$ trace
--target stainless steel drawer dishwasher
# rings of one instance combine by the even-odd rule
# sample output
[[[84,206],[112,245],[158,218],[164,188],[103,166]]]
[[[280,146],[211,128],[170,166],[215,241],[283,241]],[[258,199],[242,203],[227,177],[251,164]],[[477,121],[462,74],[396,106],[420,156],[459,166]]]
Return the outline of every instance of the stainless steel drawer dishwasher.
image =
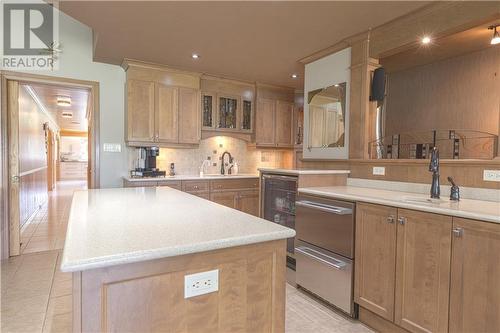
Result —
[[[296,234],[297,243],[295,248],[296,262],[296,283],[300,286],[325,300],[351,316],[356,316],[353,300],[354,238],[355,226],[355,203],[301,194],[296,202]]]

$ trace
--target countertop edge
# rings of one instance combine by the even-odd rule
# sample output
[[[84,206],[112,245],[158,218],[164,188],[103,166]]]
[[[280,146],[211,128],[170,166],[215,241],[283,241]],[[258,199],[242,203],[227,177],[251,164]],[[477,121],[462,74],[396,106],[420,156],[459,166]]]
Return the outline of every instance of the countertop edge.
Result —
[[[155,249],[121,254],[87,260],[78,261],[68,264],[63,252],[62,262],[60,267],[61,271],[69,273],[102,268],[126,264],[130,264],[158,259],[199,253],[222,249],[235,247],[277,240],[290,238],[295,236],[296,232],[290,228],[285,230],[277,231],[262,235],[258,235],[246,237],[231,238],[178,247],[159,249]]]
[[[472,212],[451,210],[446,208],[442,208],[429,205],[422,205],[384,199],[379,199],[371,197],[366,197],[362,196],[327,192],[319,190],[315,190],[312,188],[299,188],[298,191],[300,193],[316,195],[326,197],[346,200],[351,201],[371,203],[400,208],[429,212],[444,215],[471,219],[483,222],[496,223],[500,223],[500,217],[496,216]]]
[[[212,176],[202,177],[194,175],[180,175],[172,177],[166,176],[168,177],[155,177],[137,178],[133,178],[129,176],[122,176],[122,180],[123,179],[130,182],[144,182],[173,181],[192,180],[207,181],[211,180],[232,179],[242,179],[259,178],[258,174],[253,175],[248,175],[218,176]]]
[[[291,169],[269,168],[258,168],[258,171],[262,173],[273,173],[282,174],[305,175],[314,175],[337,174],[350,174],[350,170],[318,170],[310,169],[312,170],[304,169],[303,170],[297,169]]]

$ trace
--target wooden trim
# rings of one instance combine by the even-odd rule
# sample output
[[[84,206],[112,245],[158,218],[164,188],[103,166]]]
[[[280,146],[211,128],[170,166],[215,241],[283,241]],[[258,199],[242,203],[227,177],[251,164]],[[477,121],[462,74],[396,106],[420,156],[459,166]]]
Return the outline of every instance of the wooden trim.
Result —
[[[9,256],[20,255],[20,200],[19,196],[20,192],[19,159],[19,82],[10,80],[7,83],[7,107],[8,117],[7,121],[8,131],[8,137],[9,183],[9,192],[8,194],[9,200]],[[13,181],[13,177],[18,177],[17,181]]]
[[[1,220],[0,229],[0,259],[6,259],[9,255],[9,211],[8,207],[9,203],[8,196],[8,186],[9,182],[8,177],[9,172],[8,171],[9,164],[8,163],[8,148],[6,143],[8,142],[7,125],[7,94],[5,93],[7,90],[7,81],[2,73],[0,71],[0,100],[1,104],[0,111],[0,145],[1,149],[0,168],[1,185],[0,192],[0,216]]]
[[[391,333],[410,333],[406,330],[383,318],[364,308],[360,306],[359,309],[359,320],[366,325],[378,332]]]
[[[189,75],[198,77],[198,78],[202,76],[203,73],[179,69],[165,65],[149,62],[133,59],[128,58],[124,58],[123,63],[122,61],[121,67],[126,71],[131,67],[146,69],[166,71],[167,72],[179,74]]]
[[[200,78],[202,80],[209,80],[222,82],[232,84],[246,86],[255,89],[255,82],[250,81],[246,81],[235,78],[231,78],[227,77],[208,74],[202,74]]]
[[[64,136],[81,137],[87,137],[89,136],[87,131],[80,131],[66,130],[62,130],[59,132],[61,137]]]
[[[19,177],[20,177],[35,173],[37,172],[48,168],[48,166],[44,166],[39,168],[29,170],[24,172],[19,173]]]

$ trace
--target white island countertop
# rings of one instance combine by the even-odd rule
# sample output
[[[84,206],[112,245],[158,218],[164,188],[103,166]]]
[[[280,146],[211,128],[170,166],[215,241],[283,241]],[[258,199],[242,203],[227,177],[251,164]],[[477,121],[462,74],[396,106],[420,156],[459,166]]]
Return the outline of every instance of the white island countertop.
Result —
[[[132,188],[100,189],[74,192],[61,267],[63,272],[72,272],[188,254],[294,237],[296,231],[279,225],[215,203],[168,187],[155,187],[145,188]]]
[[[258,170],[262,173],[273,173],[277,174],[298,175],[315,175],[336,174],[349,174],[351,170],[326,170],[304,169],[294,169],[272,168],[259,168]]]
[[[500,202],[466,199],[462,199],[458,202],[454,201],[450,201],[448,197],[441,196],[441,200],[431,202],[428,195],[418,193],[368,188],[353,186],[333,186],[331,187],[320,187],[298,188],[299,194],[308,194],[357,202],[363,202],[390,206],[434,213],[445,215],[478,220],[489,222],[500,223]]]

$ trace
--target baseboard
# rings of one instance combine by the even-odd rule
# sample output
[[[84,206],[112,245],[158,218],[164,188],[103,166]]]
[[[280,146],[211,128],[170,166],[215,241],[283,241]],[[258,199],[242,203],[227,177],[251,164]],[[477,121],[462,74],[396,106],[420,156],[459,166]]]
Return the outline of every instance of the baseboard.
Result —
[[[406,330],[385,319],[366,309],[360,306],[359,307],[359,321],[370,327],[378,332],[387,333],[410,333]]]

